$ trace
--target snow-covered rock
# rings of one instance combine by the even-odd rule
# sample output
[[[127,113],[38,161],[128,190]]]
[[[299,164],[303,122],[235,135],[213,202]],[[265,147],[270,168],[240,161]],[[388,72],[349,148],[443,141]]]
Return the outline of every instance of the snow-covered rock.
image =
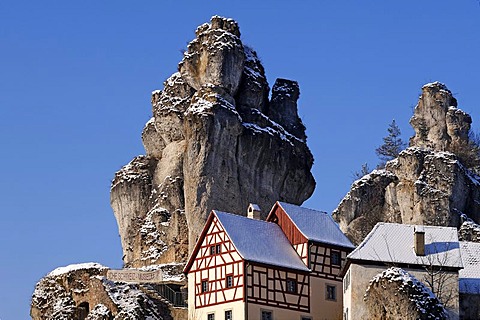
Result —
[[[388,320],[399,319],[413,320],[422,319],[448,319],[448,313],[440,302],[430,289],[412,275],[400,268],[396,267],[392,267],[375,276],[372,280],[371,280],[364,297],[368,312],[368,319],[384,319]]]
[[[297,82],[281,79],[277,80],[272,91],[272,100],[268,101],[269,88],[262,63],[253,49],[243,46],[236,21],[215,16],[210,23],[199,27],[193,40],[179,65],[179,71],[165,81],[163,90],[157,90],[152,93],[153,118],[148,121],[142,133],[142,139],[147,155],[138,157],[115,174],[111,190],[111,204],[118,222],[126,267],[139,267],[157,264],[185,261],[197,238],[210,211],[214,209],[243,214],[251,201],[257,203],[263,208],[270,208],[277,200],[300,204],[312,194],[315,184],[311,171],[313,157],[306,144],[305,129],[296,111],[299,88]]]
[[[82,315],[89,320],[135,320],[139,319],[162,320],[172,320],[170,307],[157,297],[141,290],[138,285],[115,282],[106,279],[108,268],[96,263],[88,263],[67,266],[55,269],[37,283],[32,297],[31,316],[33,320],[62,319],[68,320],[77,319]]]
[[[418,224],[461,227],[460,215],[464,214],[475,221],[480,221],[480,179],[465,167],[457,155],[448,151],[468,142],[468,132],[471,120],[455,107],[448,107],[456,102],[444,85],[436,83],[423,86],[423,92],[411,122],[417,134],[411,140],[411,146],[399,154],[398,158],[388,162],[383,173],[374,172],[353,183],[351,189],[333,212],[333,216],[339,223],[342,229],[354,243],[360,243],[377,222],[392,222],[408,224]],[[456,115],[455,122],[452,114]],[[447,137],[449,131],[452,135]]]

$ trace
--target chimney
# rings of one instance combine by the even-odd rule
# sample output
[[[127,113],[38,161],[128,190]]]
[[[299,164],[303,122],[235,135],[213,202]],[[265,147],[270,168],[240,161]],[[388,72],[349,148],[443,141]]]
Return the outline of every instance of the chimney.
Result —
[[[250,203],[247,210],[247,217],[251,219],[254,219],[261,220],[261,211],[260,207],[256,204],[254,204]]]
[[[425,231],[424,226],[415,226],[414,229],[414,250],[416,255],[419,256],[425,256]]]

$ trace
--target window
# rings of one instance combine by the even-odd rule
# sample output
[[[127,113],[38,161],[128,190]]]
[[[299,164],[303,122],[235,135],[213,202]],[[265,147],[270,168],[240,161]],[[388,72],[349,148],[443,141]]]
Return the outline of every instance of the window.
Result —
[[[225,312],[225,320],[232,320],[232,310],[228,310],[226,311]]]
[[[207,315],[207,320],[214,320],[215,318],[215,317],[214,313],[211,313]]]
[[[326,285],[326,300],[331,300],[335,301],[336,299],[336,286],[332,285]]]
[[[222,245],[218,244],[216,246],[216,254],[220,254],[221,252],[221,246]]]
[[[272,320],[273,318],[272,313],[273,312],[269,311],[262,310],[261,313],[261,320]]]
[[[307,316],[301,316],[301,320],[312,320],[312,318]]]
[[[228,275],[226,278],[226,288],[230,288],[233,287],[233,277],[232,275]]]
[[[215,255],[215,246],[210,246],[209,251],[210,249],[210,255]]]
[[[343,280],[344,291],[345,293],[348,289],[350,284],[350,271],[349,269],[345,276]]]
[[[341,257],[340,252],[336,251],[331,251],[331,265],[335,265],[340,266],[341,264]]]
[[[208,290],[208,282],[207,280],[203,280],[201,284],[201,290],[202,294],[203,292],[207,292]]]
[[[296,280],[291,279],[287,279],[287,283],[286,288],[287,292],[292,293],[297,293],[297,284]]]

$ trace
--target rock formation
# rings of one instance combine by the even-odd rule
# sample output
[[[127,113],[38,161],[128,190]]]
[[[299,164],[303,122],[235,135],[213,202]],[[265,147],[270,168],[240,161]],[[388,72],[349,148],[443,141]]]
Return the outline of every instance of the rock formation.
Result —
[[[175,313],[164,301],[157,296],[150,294],[147,286],[122,283],[118,283],[107,280],[106,275],[108,268],[95,263],[88,263],[58,268],[51,272],[36,285],[32,298],[31,313],[32,319],[46,320],[51,319],[59,319],[118,320],[154,319],[163,320],[174,319]]]
[[[250,202],[260,204],[264,218],[276,200],[300,204],[312,194],[315,182],[310,171],[314,159],[306,144],[305,128],[297,114],[298,83],[278,78],[273,88],[271,102],[268,98],[269,88],[264,69],[254,50],[241,44],[239,26],[233,20],[214,16],[209,24],[204,24],[197,28],[196,37],[189,45],[176,72],[164,82],[164,89],[152,92],[153,117],[146,123],[141,137],[147,154],[136,157],[115,174],[111,188],[111,204],[118,224],[124,255],[125,267],[162,268],[164,277],[168,272],[179,275],[191,249],[195,243],[209,212],[214,209],[243,214]],[[87,319],[186,319],[186,309],[177,309],[165,303],[154,289],[138,285],[111,282],[105,278],[107,268],[89,264],[55,270],[38,282],[32,299],[31,314],[33,319],[85,319],[80,314],[90,310]],[[169,269],[167,262],[177,262]]]
[[[355,244],[360,243],[378,221],[412,224],[421,224],[460,227],[462,214],[474,221],[480,221],[480,178],[467,169],[456,154],[458,150],[464,150],[469,143],[469,135],[471,120],[469,115],[457,108],[457,102],[445,85],[436,82],[423,86],[422,94],[410,122],[415,131],[415,136],[410,139],[410,147],[400,153],[397,158],[387,163],[384,170],[376,170],[353,183],[351,189],[334,211],[333,216],[339,223],[341,228]]]
[[[147,123],[141,135],[147,155],[137,157],[115,174],[111,190],[111,204],[118,222],[124,255],[125,265],[137,267],[175,261],[185,261],[201,230],[208,214],[213,208],[243,214],[250,202],[257,203],[266,211],[278,200],[300,204],[312,194],[315,183],[310,171],[314,159],[306,144],[305,128],[297,114],[298,83],[278,78],[272,90],[272,99],[268,100],[269,88],[263,67],[254,50],[243,45],[240,39],[240,31],[235,21],[215,16],[209,24],[204,24],[197,28],[196,37],[188,46],[177,72],[165,81],[163,90],[152,92],[153,117]]]
[[[447,312],[435,295],[421,282],[404,270],[396,267],[392,267],[379,274],[372,279],[366,291],[364,299],[366,307],[365,319],[380,319],[384,320],[405,319],[417,320],[418,319],[449,319]]]

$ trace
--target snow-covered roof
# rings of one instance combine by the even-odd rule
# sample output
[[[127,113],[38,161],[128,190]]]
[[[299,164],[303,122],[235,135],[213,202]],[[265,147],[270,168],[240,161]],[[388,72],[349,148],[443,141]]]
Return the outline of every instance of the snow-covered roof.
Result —
[[[480,243],[470,242],[460,242],[460,248],[464,269],[459,271],[459,291],[462,293],[471,293],[480,294]]]
[[[281,229],[277,224],[260,220],[247,218],[243,216],[217,211],[214,211],[214,213],[222,225],[240,255],[247,261],[254,262],[303,271],[310,271],[302,261],[286,237]]]
[[[329,214],[324,212],[306,208],[295,205],[282,202],[278,202],[279,204],[287,214],[303,235],[309,240],[327,244],[350,248],[356,248],[340,229],[338,225]]]
[[[414,265],[427,265],[458,268],[463,268],[460,252],[458,238],[456,228],[449,227],[429,226],[424,226],[425,236],[425,256],[417,256],[414,251],[414,230],[416,226],[412,225],[389,223],[377,223],[377,224],[358,247],[348,255],[348,259],[355,260],[374,261],[378,262]]]

